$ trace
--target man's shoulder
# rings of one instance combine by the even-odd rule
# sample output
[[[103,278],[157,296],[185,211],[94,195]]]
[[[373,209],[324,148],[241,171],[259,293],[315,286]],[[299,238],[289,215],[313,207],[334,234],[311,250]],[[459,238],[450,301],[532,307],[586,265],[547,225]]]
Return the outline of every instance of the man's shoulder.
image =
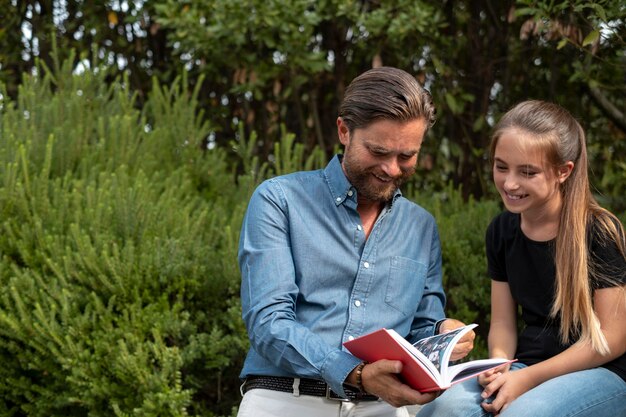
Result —
[[[319,169],[315,170],[301,171],[296,171],[291,173],[283,174],[270,178],[264,181],[264,183],[272,183],[279,184],[283,186],[299,185],[304,183],[307,184],[311,182],[319,179],[323,179],[323,170]]]
[[[271,192],[277,190],[282,190],[282,192],[286,192],[290,190],[299,189],[306,187],[316,186],[324,182],[322,172],[324,171],[317,169],[319,170],[303,171],[298,171],[269,178],[261,182],[257,188],[257,193],[262,193]]]
[[[407,211],[409,214],[427,218],[434,220],[434,216],[426,209],[418,203],[414,201],[410,200],[405,197],[401,195],[397,197],[393,203],[393,206],[399,207],[403,210]]]
[[[392,204],[392,211],[395,210],[400,217],[405,220],[412,219],[417,227],[423,228],[427,225],[431,225],[435,229],[437,226],[436,220],[433,214],[423,207],[418,203],[408,199],[403,196],[399,196]]]

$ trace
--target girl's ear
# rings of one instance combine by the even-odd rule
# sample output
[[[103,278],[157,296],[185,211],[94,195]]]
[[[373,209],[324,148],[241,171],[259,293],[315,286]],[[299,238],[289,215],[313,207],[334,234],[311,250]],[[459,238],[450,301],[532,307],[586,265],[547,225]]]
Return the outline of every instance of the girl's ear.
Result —
[[[560,166],[557,170],[557,178],[559,183],[563,183],[571,174],[574,168],[574,163],[571,161],[567,161],[566,163]]]

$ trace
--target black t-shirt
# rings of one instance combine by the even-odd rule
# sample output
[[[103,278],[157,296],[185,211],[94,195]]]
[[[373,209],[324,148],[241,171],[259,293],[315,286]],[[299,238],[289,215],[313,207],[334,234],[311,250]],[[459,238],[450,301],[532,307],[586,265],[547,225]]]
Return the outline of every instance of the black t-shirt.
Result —
[[[488,273],[492,280],[508,282],[513,298],[521,308],[521,316],[524,326],[518,338],[516,357],[520,362],[530,365],[540,362],[564,351],[570,345],[564,345],[560,342],[558,318],[551,319],[550,314],[555,288],[554,241],[540,242],[531,240],[524,235],[520,226],[520,215],[504,211],[493,219],[487,230],[486,237],[486,249],[488,264]],[[590,236],[590,251],[601,271],[619,283],[626,286],[626,261],[619,251],[615,242],[608,243],[599,239],[592,225]],[[602,366],[618,374],[626,381],[626,354]],[[610,287],[616,284],[590,278],[593,289]]]

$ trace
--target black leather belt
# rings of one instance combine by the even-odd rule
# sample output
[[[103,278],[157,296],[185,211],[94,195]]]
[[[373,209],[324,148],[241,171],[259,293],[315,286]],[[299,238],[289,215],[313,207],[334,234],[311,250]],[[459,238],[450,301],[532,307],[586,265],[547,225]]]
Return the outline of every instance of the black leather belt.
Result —
[[[363,393],[352,387],[344,384],[344,388],[347,398],[344,398],[333,392],[325,382],[318,380],[304,378],[300,378],[299,385],[294,386],[294,378],[286,377],[264,376],[248,376],[245,380],[242,386],[242,394],[253,389],[267,389],[276,391],[294,393],[294,394],[324,397],[331,400],[346,401],[376,401],[380,398],[371,394]]]

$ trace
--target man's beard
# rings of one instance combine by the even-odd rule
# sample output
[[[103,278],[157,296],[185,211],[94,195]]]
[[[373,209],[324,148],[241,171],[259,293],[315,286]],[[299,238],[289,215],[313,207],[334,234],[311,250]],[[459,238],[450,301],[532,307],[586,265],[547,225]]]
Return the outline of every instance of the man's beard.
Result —
[[[373,176],[376,176],[384,178],[388,176],[375,168],[364,168],[356,161],[345,155],[343,161],[343,165],[349,180],[356,189],[359,196],[371,201],[385,202],[390,200],[393,196],[396,190],[412,176],[415,172],[416,168],[412,167],[408,169],[401,169],[401,174],[393,178],[389,182],[382,184]]]

